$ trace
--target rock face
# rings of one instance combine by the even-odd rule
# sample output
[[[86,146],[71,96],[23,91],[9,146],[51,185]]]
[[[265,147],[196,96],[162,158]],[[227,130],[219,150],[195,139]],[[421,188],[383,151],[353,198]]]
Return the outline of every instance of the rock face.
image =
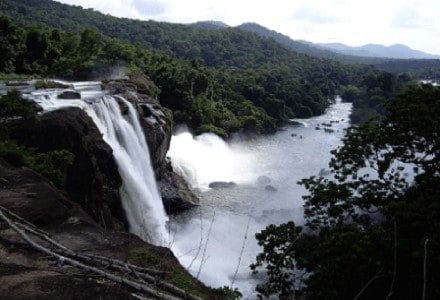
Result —
[[[166,156],[170,143],[172,132],[170,119],[166,116],[162,107],[154,97],[154,92],[157,88],[151,80],[146,75],[140,74],[132,75],[131,80],[125,79],[109,81],[103,84],[103,89],[108,90],[111,94],[120,95],[138,107],[138,112],[140,116],[140,121],[148,144],[153,165],[157,179],[160,180],[167,169],[166,162]]]
[[[21,130],[19,137],[29,146],[35,147],[42,151],[46,151],[67,149],[74,154],[75,158],[73,164],[67,168],[65,188],[69,199],[80,204],[95,221],[105,228],[118,229],[125,229],[126,222],[125,215],[120,203],[119,190],[121,181],[116,164],[113,157],[112,150],[104,141],[98,129],[89,116],[82,110],[78,108],[65,108],[43,114],[38,126]]]
[[[149,147],[151,159],[162,198],[167,213],[175,213],[192,207],[199,204],[198,199],[189,188],[185,181],[173,171],[170,163],[166,157],[172,135],[171,122],[165,113],[165,110],[154,97],[158,89],[150,79],[146,75],[140,74],[133,74],[130,79],[115,80],[104,83],[103,88],[113,94],[120,95],[129,101],[137,105],[141,123]]]
[[[150,245],[144,242],[136,236],[127,232],[104,229],[100,226],[83,210],[79,204],[71,201],[45,178],[33,171],[24,167],[13,167],[0,157],[0,205],[12,211],[50,234],[51,238],[77,253],[88,255],[97,255],[125,261],[141,266],[162,271],[164,275],[162,279],[173,282],[173,278],[183,278],[187,292],[197,293],[208,299],[218,299],[202,284],[187,273],[169,249]],[[63,299],[67,300],[82,299],[152,299],[129,288],[83,270],[60,262],[31,247],[0,219],[0,299]],[[38,243],[43,241],[33,237]]]

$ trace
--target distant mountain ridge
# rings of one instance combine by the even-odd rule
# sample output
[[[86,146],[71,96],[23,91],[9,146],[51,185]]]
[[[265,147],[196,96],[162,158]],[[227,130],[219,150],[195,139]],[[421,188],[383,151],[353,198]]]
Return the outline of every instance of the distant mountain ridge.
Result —
[[[431,54],[421,51],[412,49],[406,45],[400,44],[395,44],[390,46],[386,46],[377,44],[369,44],[361,46],[356,47],[348,46],[344,44],[340,43],[319,43],[315,44],[311,44],[321,48],[342,54],[358,56],[369,57],[391,58],[404,59],[440,59],[440,55],[435,55]]]
[[[209,20],[207,21],[200,21],[193,23],[189,24],[190,26],[201,29],[222,29],[230,27],[230,26],[220,21]]]
[[[244,23],[236,27],[238,28],[267,38],[272,38],[276,41],[294,51],[312,56],[323,58],[334,59],[341,61],[353,61],[359,62],[359,57],[351,57],[320,47],[308,42],[298,41],[291,39],[290,37],[269,29],[256,23]],[[368,63],[372,63],[370,60]]]
[[[303,40],[296,40],[270,29],[255,23],[244,23],[236,27],[244,30],[255,33],[261,36],[273,38],[278,42],[297,52],[319,57],[335,59],[348,62],[353,61],[365,63],[376,63],[375,58],[382,59],[386,58],[401,59],[440,59],[440,55],[436,55],[413,49],[403,44],[395,44],[390,46],[386,46],[377,44],[369,44],[357,47],[348,46],[341,43],[314,43]]]
[[[287,36],[254,23],[247,23],[237,26],[230,26],[222,22],[210,20],[189,24],[161,22],[151,20],[145,21],[114,17],[100,13],[91,9],[83,9],[79,6],[72,6],[49,0],[0,0],[0,14],[4,14],[19,24],[28,26],[38,24],[67,31],[79,32],[87,28],[91,28],[99,31],[108,37],[115,38],[134,43],[139,43],[150,49],[173,55],[178,58],[188,60],[201,59],[207,67],[236,67],[247,68],[265,64],[296,64],[299,69],[311,69],[310,65],[331,64],[338,62],[353,64],[363,64],[390,72],[410,72],[424,78],[435,78],[440,70],[440,59],[401,59],[370,56],[349,55],[305,41],[293,40]],[[334,62],[323,62],[318,59],[333,60]]]

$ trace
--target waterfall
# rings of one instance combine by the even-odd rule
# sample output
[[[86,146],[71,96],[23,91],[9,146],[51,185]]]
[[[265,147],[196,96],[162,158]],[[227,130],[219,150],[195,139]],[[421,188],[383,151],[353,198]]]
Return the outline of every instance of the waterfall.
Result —
[[[114,157],[122,180],[122,185],[120,189],[120,194],[131,232],[145,240],[156,245],[166,245],[168,235],[166,229],[167,218],[157,186],[148,148],[143,131],[139,122],[136,109],[130,102],[119,96],[97,95],[86,100],[58,100],[55,93],[34,93],[30,98],[42,106],[45,111],[66,107],[78,107],[84,110],[93,120],[102,134],[105,142],[112,148]],[[127,112],[123,113],[120,108],[123,107]]]

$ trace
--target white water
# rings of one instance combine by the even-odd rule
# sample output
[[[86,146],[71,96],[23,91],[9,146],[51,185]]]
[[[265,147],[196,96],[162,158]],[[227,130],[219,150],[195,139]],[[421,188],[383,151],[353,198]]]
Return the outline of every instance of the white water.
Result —
[[[291,220],[299,224],[303,222],[302,196],[306,193],[305,189],[297,184],[300,179],[319,174],[322,169],[327,169],[331,156],[330,151],[340,145],[344,130],[348,125],[348,117],[351,107],[348,103],[337,103],[323,115],[315,118],[300,120],[302,126],[288,126],[283,130],[274,135],[251,138],[237,136],[227,143],[212,134],[206,134],[195,137],[184,131],[173,136],[169,153],[174,168],[179,170],[197,192],[201,199],[201,208],[181,214],[170,221],[174,234],[172,238],[172,249],[183,265],[207,284],[213,286],[230,286],[239,288],[245,298],[255,299],[254,289],[259,279],[250,274],[249,265],[254,262],[256,255],[260,250],[254,237],[255,233],[260,231],[270,224],[278,224]],[[230,188],[209,189],[208,184],[213,181],[235,181],[237,186]],[[331,124],[332,133],[325,133],[323,123]],[[277,191],[268,190],[265,185],[273,186]]]
[[[64,107],[78,107],[84,110],[93,120],[102,134],[103,138],[112,149],[122,180],[120,191],[122,202],[130,227],[130,231],[145,240],[157,245],[168,245],[168,234],[166,228],[166,224],[168,220],[163,207],[162,200],[159,194],[150,158],[149,151],[143,132],[140,126],[136,111],[132,104],[121,97],[108,96],[97,90],[94,84],[91,89],[89,84],[77,84],[77,91],[81,91],[83,100],[57,100],[57,90],[32,93],[26,96],[41,105],[45,111],[57,109]],[[121,113],[120,105],[127,107],[128,111],[127,116]]]

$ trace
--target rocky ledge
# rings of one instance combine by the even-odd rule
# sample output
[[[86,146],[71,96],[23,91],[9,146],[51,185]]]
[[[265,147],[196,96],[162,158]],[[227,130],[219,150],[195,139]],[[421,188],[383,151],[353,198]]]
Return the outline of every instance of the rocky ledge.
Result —
[[[213,292],[188,274],[182,267],[169,249],[150,245],[144,242],[136,236],[126,232],[105,229],[100,226],[83,210],[79,204],[69,200],[66,195],[54,188],[48,180],[31,170],[24,167],[14,167],[0,158],[0,206],[12,211],[46,232],[54,240],[73,251],[82,255],[103,256],[128,262],[146,268],[159,270],[157,278],[167,282],[201,298],[213,299],[217,297]],[[0,299],[155,299],[123,284],[115,282],[95,273],[76,267],[38,251],[18,235],[4,220],[0,217]],[[110,263],[104,270],[110,270]],[[157,285],[154,289],[160,291]],[[42,243],[40,239],[35,240]]]

